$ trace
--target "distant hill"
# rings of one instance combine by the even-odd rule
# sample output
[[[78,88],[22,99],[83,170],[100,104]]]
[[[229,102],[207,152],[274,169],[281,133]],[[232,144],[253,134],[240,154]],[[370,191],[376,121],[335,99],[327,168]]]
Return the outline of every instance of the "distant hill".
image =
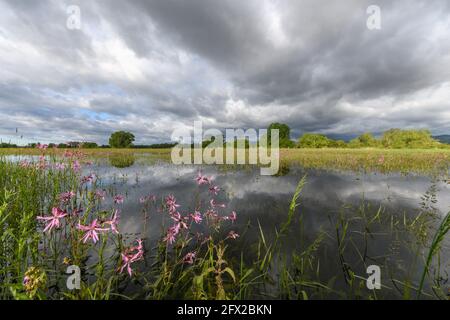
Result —
[[[433,138],[443,143],[450,144],[450,135],[441,135],[437,136],[433,136]]]

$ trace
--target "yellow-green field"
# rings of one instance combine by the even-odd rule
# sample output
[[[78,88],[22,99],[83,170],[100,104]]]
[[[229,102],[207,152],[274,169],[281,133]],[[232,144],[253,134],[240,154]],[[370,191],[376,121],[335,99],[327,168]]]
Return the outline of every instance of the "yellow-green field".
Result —
[[[400,172],[405,173],[409,172],[422,173],[438,172],[447,174],[450,166],[450,150],[442,149],[334,149],[329,148],[325,149],[283,149],[281,152],[281,163],[298,164],[306,168],[332,169],[343,170],[358,170],[388,172]]]
[[[416,173],[432,173],[437,172],[447,174],[450,167],[450,149],[379,149],[375,148],[355,149],[330,148],[316,149],[305,149],[281,149],[280,154],[281,166],[292,165],[297,165],[307,168],[338,170],[365,171]],[[170,161],[171,149],[99,149],[76,149],[93,158],[118,158],[133,155],[144,159],[147,157],[154,159],[156,158],[165,161]],[[0,150],[0,156],[5,155],[38,155],[42,152],[38,149],[24,148],[6,148]],[[47,150],[48,155],[56,155],[64,153],[63,149]]]

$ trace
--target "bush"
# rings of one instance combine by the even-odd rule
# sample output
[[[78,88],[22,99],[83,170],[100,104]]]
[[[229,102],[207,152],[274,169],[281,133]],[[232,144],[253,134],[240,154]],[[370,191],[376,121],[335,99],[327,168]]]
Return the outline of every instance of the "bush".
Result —
[[[440,147],[441,145],[439,142],[432,138],[431,133],[427,130],[412,130],[390,129],[383,134],[381,141],[382,145],[387,148],[427,148]]]
[[[349,142],[349,147],[355,148],[366,147],[376,147],[380,146],[380,142],[370,133],[365,133],[354,139]]]
[[[98,146],[98,144],[94,142],[85,142],[81,144],[81,147],[84,148],[97,148]]]
[[[332,144],[332,140],[331,140],[325,136],[320,134],[309,133],[305,133],[300,139],[299,137],[298,146],[298,147],[303,148],[323,148],[328,147]]]
[[[330,139],[329,143],[329,147],[334,148],[345,148],[347,147],[347,143],[343,140],[336,140]]]

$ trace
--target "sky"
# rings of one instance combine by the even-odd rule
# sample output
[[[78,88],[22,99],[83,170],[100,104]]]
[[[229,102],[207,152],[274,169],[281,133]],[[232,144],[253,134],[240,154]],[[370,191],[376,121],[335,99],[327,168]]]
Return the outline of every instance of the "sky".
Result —
[[[450,0],[370,0],[323,1],[319,0],[188,0],[99,0],[41,1],[0,0],[0,139],[17,143],[42,142],[93,141],[104,144],[113,131],[124,130],[135,134],[137,144],[169,142],[172,130],[193,127],[193,121],[202,121],[205,128],[266,128],[271,122],[281,122],[290,125],[293,139],[307,131],[332,135],[354,135],[369,131],[376,133],[392,128],[426,128],[436,135],[450,133]],[[380,8],[380,29],[367,28],[367,20],[373,18],[372,12],[366,12],[370,4]],[[67,10],[72,5],[79,7],[79,28],[73,28],[74,11]]]

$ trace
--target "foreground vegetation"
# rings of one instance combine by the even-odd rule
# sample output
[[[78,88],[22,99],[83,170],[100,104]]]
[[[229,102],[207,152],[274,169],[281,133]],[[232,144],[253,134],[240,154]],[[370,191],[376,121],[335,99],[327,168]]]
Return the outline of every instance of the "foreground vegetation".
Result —
[[[13,162],[0,158],[0,298],[5,299],[243,299],[251,298],[296,299],[328,298],[373,299],[389,297],[446,299],[446,273],[439,266],[440,256],[449,227],[449,216],[443,219],[437,215],[433,205],[436,196],[433,190],[424,196],[421,211],[414,213],[393,214],[381,207],[373,207],[363,199],[358,207],[343,206],[337,215],[330,217],[330,225],[312,239],[304,238],[302,231],[301,192],[308,180],[304,177],[295,189],[284,223],[276,226],[273,234],[264,234],[260,226],[248,226],[260,231],[256,242],[247,240],[247,229],[236,230],[234,222],[241,217],[216,197],[222,190],[212,179],[199,173],[194,182],[199,186],[191,204],[178,204],[175,194],[151,195],[143,193],[141,199],[128,199],[113,188],[101,184],[101,177],[90,171],[90,158],[80,151],[60,153],[48,150],[46,156],[32,161]],[[142,212],[142,225],[146,226],[151,218],[162,217],[161,234],[156,235],[157,241],[151,241],[146,231],[139,235],[121,234],[120,215],[123,201],[139,201]],[[389,241],[404,239],[402,243],[415,258],[413,263],[400,270],[397,265],[385,257],[374,259],[368,255],[369,239],[376,237],[380,228],[389,232],[385,235]],[[365,267],[373,262],[383,266],[383,278],[389,279],[380,291],[366,289]],[[69,265],[79,266],[82,277],[79,290],[72,290],[66,286],[66,271]],[[328,241],[336,247],[336,260],[321,261],[319,252]],[[321,265],[336,263],[336,270],[343,270],[329,277],[321,274]],[[293,236],[296,240],[293,250],[286,251],[288,241],[292,242]],[[422,276],[419,284],[415,277],[419,272]],[[120,153],[129,154],[128,150],[116,150]],[[428,157],[439,157],[435,154],[426,153]],[[350,256],[360,257],[355,262]]]

